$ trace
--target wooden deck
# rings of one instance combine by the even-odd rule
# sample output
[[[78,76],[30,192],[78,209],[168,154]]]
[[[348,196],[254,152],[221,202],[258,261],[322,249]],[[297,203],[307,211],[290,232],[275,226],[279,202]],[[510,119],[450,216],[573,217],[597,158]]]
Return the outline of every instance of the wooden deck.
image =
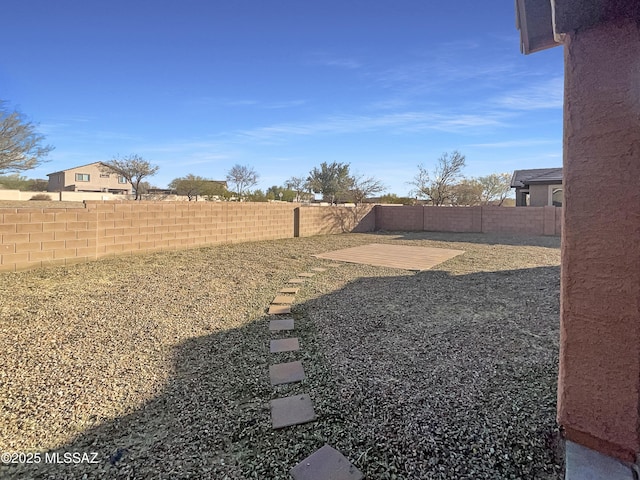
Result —
[[[338,261],[371,265],[418,271],[427,270],[451,258],[464,253],[464,251],[450,249],[384,244],[369,244],[362,246],[344,249],[317,255],[314,257]]]

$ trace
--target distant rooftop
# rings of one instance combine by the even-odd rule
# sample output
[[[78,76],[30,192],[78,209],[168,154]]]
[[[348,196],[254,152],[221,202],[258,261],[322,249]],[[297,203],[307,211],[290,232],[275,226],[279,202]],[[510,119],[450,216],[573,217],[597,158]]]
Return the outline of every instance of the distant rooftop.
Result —
[[[547,168],[539,169],[515,170],[511,182],[511,188],[522,187],[531,184],[541,183],[548,184],[558,184],[562,183],[563,177],[563,171],[561,167],[559,168]]]

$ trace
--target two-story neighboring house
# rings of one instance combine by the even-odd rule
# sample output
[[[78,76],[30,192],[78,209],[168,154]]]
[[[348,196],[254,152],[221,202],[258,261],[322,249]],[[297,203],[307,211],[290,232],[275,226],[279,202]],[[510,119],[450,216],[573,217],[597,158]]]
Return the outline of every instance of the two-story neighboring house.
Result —
[[[132,187],[125,178],[115,173],[103,170],[101,161],[92,163],[49,174],[47,191],[52,192],[68,191],[83,192],[104,192],[118,194],[132,194]]]
[[[511,182],[511,187],[515,188],[516,196],[516,206],[563,206],[563,177],[562,168],[546,168],[542,169],[515,170]]]

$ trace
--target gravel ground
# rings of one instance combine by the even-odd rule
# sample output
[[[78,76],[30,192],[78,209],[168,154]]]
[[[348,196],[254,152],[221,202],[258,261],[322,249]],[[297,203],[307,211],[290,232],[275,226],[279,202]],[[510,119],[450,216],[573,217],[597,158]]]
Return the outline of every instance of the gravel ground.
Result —
[[[369,479],[562,479],[562,451],[555,421],[559,302],[559,238],[531,238],[465,234],[379,234],[340,235],[220,246],[194,250],[105,259],[88,264],[0,275],[0,452],[41,453],[40,465],[0,465],[0,478],[147,478],[288,479],[288,469],[327,442],[351,459]],[[310,255],[358,245],[383,242],[460,249],[467,253],[421,273],[349,263],[317,275],[302,287],[293,306],[301,352],[270,354],[266,309],[276,292],[296,273],[329,263]],[[270,429],[269,399],[305,392],[311,394],[318,421],[277,431]],[[268,365],[295,359],[302,360],[308,378],[299,384],[270,387]],[[44,463],[45,455],[85,454],[97,453],[96,464]]]

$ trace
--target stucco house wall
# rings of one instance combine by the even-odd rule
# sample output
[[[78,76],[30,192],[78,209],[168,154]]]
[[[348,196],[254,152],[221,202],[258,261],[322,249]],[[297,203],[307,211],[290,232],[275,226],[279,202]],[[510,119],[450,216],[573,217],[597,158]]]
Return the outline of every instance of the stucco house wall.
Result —
[[[123,178],[116,174],[103,171],[100,162],[95,162],[90,164],[80,166],[54,173],[48,175],[49,181],[47,190],[51,192],[67,191],[86,192],[106,192],[128,194],[132,194],[132,186]]]

